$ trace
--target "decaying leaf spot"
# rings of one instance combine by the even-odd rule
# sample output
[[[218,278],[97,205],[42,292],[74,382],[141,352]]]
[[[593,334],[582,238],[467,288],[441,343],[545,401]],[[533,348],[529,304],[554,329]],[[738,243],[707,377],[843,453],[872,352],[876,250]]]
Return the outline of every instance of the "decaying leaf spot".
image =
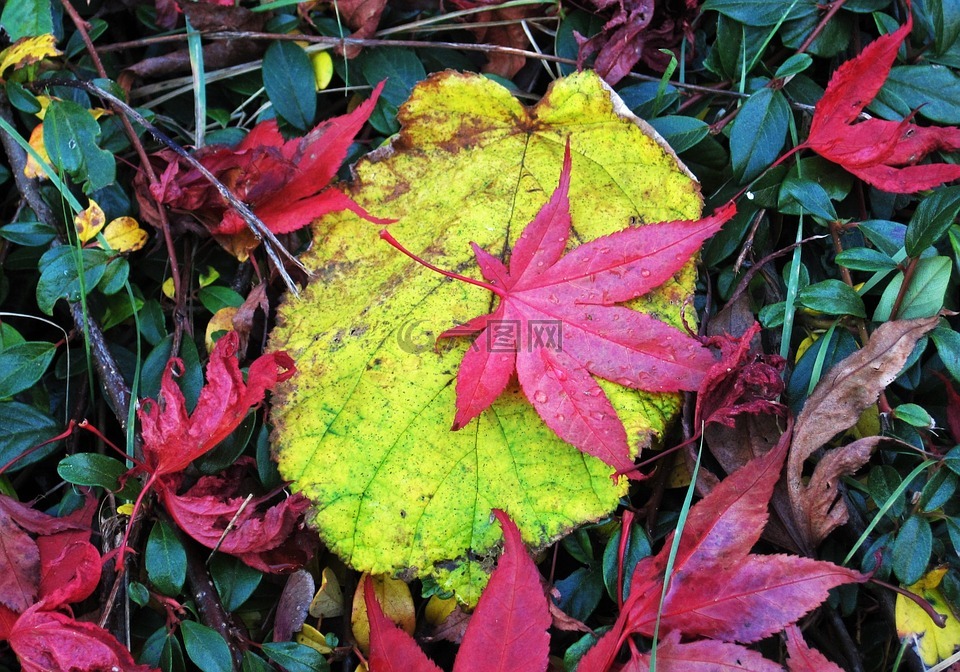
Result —
[[[377,574],[392,573],[408,578],[432,576],[464,602],[474,604],[487,580],[499,534],[489,515],[492,508],[504,509],[517,524],[527,544],[541,547],[614,509],[627,484],[610,478],[613,469],[556,438],[513,383],[486,411],[458,432],[449,431],[455,415],[455,377],[470,338],[435,345],[438,334],[492,308],[490,292],[429,273],[379,240],[378,227],[346,212],[328,215],[315,224],[313,249],[303,259],[316,278],[300,300],[290,298],[282,307],[270,348],[289,351],[302,373],[275,396],[273,415],[281,474],[315,503],[312,521],[326,544],[355,568]],[[570,198],[573,227],[568,248],[635,224],[699,218],[702,204],[697,183],[648,126],[631,115],[620,100],[591,72],[557,80],[539,104],[527,110],[504,88],[480,75],[436,74],[418,86],[398,113],[403,129],[390,145],[361,160],[348,195],[369,212],[399,220],[388,229],[413,252],[444,268],[480,278],[469,242],[503,256],[556,187],[568,138],[572,155]],[[643,394],[600,380],[600,384],[623,421],[633,451],[640,451],[659,436],[680,406],[677,394]],[[691,263],[656,291],[628,305],[681,328],[680,309],[693,290],[694,270]],[[538,337],[562,349],[562,332],[545,323]]]

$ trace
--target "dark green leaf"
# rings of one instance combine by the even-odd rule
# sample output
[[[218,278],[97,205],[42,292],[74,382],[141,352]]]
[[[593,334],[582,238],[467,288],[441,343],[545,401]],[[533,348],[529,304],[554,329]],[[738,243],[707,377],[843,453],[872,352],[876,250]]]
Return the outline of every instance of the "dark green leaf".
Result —
[[[35,114],[41,111],[42,107],[40,103],[34,94],[26,89],[19,83],[12,81],[8,81],[6,85],[6,92],[8,100],[13,107],[28,114]]]
[[[56,236],[56,231],[52,226],[39,222],[14,222],[0,227],[0,236],[16,244],[30,247],[45,246],[51,242]]]
[[[823,58],[833,58],[848,47],[851,35],[854,30],[852,17],[842,12],[833,16],[807,47],[808,53]],[[792,49],[798,49],[809,37],[817,27],[821,17],[814,15],[807,15],[799,19],[790,21],[784,24],[780,32],[784,45]]]
[[[798,214],[802,212],[830,221],[835,221],[838,217],[826,189],[817,182],[810,179],[804,179],[791,176],[784,181],[781,189],[779,199],[781,212],[789,214]]]
[[[905,246],[908,256],[917,257],[927,248],[939,242],[949,229],[960,212],[960,187],[946,187],[938,190],[923,200],[917,207],[907,229],[905,239]]]
[[[938,354],[945,367],[950,374],[956,381],[960,381],[960,334],[941,323],[930,335],[936,346]]]
[[[793,76],[809,68],[813,59],[807,54],[795,54],[789,57],[776,71],[775,78],[779,79]]]
[[[35,342],[31,341],[15,344],[0,351],[0,398],[10,397],[35,385],[45,373],[57,350],[55,344],[39,341]]]
[[[951,261],[948,257],[938,256],[919,260],[909,286],[904,294],[896,319],[912,319],[934,316],[942,308],[951,273]],[[897,273],[884,290],[873,318],[876,321],[886,321],[893,318],[891,313],[904,279],[904,273]]]
[[[221,309],[227,307],[238,307],[242,305],[244,301],[243,297],[235,291],[227,287],[214,285],[201,288],[198,294],[200,301],[209,312],[215,313]]]
[[[76,485],[101,487],[114,492],[120,489],[119,480],[128,470],[124,463],[112,457],[94,453],[77,453],[66,457],[58,463],[57,472],[65,481]],[[132,482],[137,479],[128,479]]]
[[[703,5],[703,10],[714,10],[740,23],[750,26],[773,26],[786,18],[791,20],[817,13],[817,4],[812,0],[798,0],[786,16],[784,15],[793,2],[778,2],[772,3],[766,0],[707,0]]]
[[[64,100],[55,100],[50,103],[44,118],[43,131],[44,143],[53,165],[66,171],[80,181],[85,182],[85,191],[90,192],[104,187],[114,182],[116,166],[113,154],[100,148],[97,143],[101,132],[98,124],[87,109],[76,103]]]
[[[896,222],[875,219],[861,222],[858,229],[869,241],[881,251],[891,257],[895,256],[904,245],[907,226]]]
[[[271,659],[289,672],[329,672],[329,666],[325,658],[317,650],[295,642],[265,642],[262,648],[264,653]]]
[[[869,248],[860,247],[845,250],[836,256],[837,264],[853,270],[873,272],[894,270],[897,266],[896,262],[888,255],[880,251]]]
[[[911,426],[923,428],[932,429],[934,425],[933,420],[927,411],[917,404],[908,403],[897,406],[893,411],[894,417],[899,420],[905,422]]]
[[[248,651],[244,651],[241,667],[241,672],[274,672],[274,668],[268,663],[258,656]]]
[[[177,596],[182,589],[186,573],[186,553],[173,528],[164,521],[158,521],[152,529],[148,539],[145,556],[145,565],[149,579],[156,589],[168,596]]]
[[[311,127],[316,113],[317,96],[313,71],[309,58],[304,50],[292,41],[278,41],[271,44],[264,55],[262,69],[264,88],[277,113],[292,125],[304,131]]]
[[[604,586],[602,573],[594,569],[584,567],[576,570],[569,576],[556,582],[555,587],[561,593],[556,603],[565,613],[578,620],[585,621],[593,612],[599,603],[604,591]]]
[[[105,295],[111,295],[121,291],[126,285],[129,275],[130,268],[126,259],[122,257],[114,257],[107,262],[103,277],[96,287]]]
[[[958,482],[956,474],[948,469],[939,469],[929,480],[922,490],[919,502],[922,511],[927,512],[939,509],[951,499],[957,488]]]
[[[789,107],[782,92],[768,88],[762,88],[751,96],[743,106],[733,124],[730,139],[731,158],[734,174],[740,184],[746,183],[760,175],[778,156],[783,146],[787,131],[789,116]]]
[[[235,557],[221,553],[216,553],[210,563],[210,572],[224,608],[230,611],[234,611],[250,598],[262,579],[262,573],[250,567]]]
[[[877,508],[882,508],[893,495],[902,482],[902,478],[895,468],[889,465],[884,465],[871,469],[867,482],[867,489]],[[886,514],[889,517],[898,517],[903,514],[905,506],[905,495],[902,491],[889,507]]]
[[[163,672],[183,672],[186,668],[182,648],[178,639],[174,636],[169,636],[165,639],[160,658],[160,667]]]
[[[57,449],[59,442],[52,443],[40,449],[25,454],[33,448],[61,433],[60,424],[31,406],[15,401],[0,402],[0,425],[3,429],[0,435],[0,465],[5,465],[18,456],[25,455],[8,467],[8,471],[19,470],[48,456]]]
[[[12,43],[24,37],[38,36],[54,32],[54,24],[51,0],[6,0],[0,18],[0,25],[9,37]]]
[[[144,606],[149,603],[150,595],[149,588],[137,581],[130,581],[130,582],[127,588],[127,594],[132,601],[139,606]]]
[[[389,136],[400,128],[396,118],[398,107],[407,100],[414,85],[426,78],[426,71],[413,49],[394,47],[378,49],[368,50],[353,62],[360,61],[361,74],[368,85],[375,86],[381,81],[387,80],[382,93],[369,123],[379,132]]]
[[[897,535],[892,548],[892,566],[894,572],[902,584],[912,584],[918,581],[926,570],[932,551],[933,537],[929,522],[921,516],[915,515],[908,518]]]
[[[581,528],[564,538],[561,542],[562,547],[576,560],[585,565],[591,564],[594,560],[593,553],[592,544],[587,530]]]
[[[804,287],[798,294],[797,299],[799,304],[816,311],[832,315],[851,315],[857,317],[866,317],[866,311],[862,300],[855,290],[842,281],[830,279]]]
[[[622,89],[619,94],[624,102],[637,116],[652,121],[658,112],[675,108],[680,99],[679,92],[674,86],[667,85],[663,92],[658,105],[657,97],[660,87],[658,82],[643,82]]]
[[[221,635],[216,631],[208,627],[193,621],[186,620],[181,622],[181,631],[186,651],[189,658],[202,672],[232,672],[233,666],[231,653],[227,644]]]
[[[635,524],[631,526],[627,547],[624,549],[622,599],[626,600],[629,594],[632,576],[637,563],[643,558],[648,556],[652,553],[651,545],[646,533],[640,525]],[[620,563],[619,548],[622,531],[622,525],[608,541],[603,553],[602,566],[604,583],[609,596],[616,601],[616,597],[619,567]]]
[[[48,250],[40,259],[41,274],[37,287],[37,302],[39,309],[48,315],[52,315],[55,303],[61,298],[74,303],[95,288],[105,273],[109,255],[102,250],[90,249],[81,250],[79,254],[72,247],[64,245]],[[83,268],[82,276],[79,267]]]
[[[653,119],[649,122],[677,153],[683,152],[695,146],[709,134],[709,127],[706,123],[693,117],[683,116],[664,116]]]
[[[960,107],[956,102],[960,97],[960,78],[949,68],[936,65],[910,65],[894,67],[874,102],[869,107],[882,117],[897,120],[907,117],[915,110],[922,116],[932,121],[947,125],[960,125]]]
[[[960,474],[960,446],[955,446],[944,456],[943,461],[945,465],[955,473]]]

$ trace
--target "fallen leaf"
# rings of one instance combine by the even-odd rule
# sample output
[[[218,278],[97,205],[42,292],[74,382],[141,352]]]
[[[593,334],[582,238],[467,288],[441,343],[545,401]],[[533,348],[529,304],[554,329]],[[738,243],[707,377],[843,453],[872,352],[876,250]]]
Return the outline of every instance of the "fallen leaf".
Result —
[[[273,642],[290,641],[295,633],[299,632],[305,624],[311,599],[315,588],[315,582],[311,573],[300,568],[288,577],[276,606],[274,621]]]
[[[536,566],[526,552],[517,527],[502,511],[493,510],[502,527],[504,536],[504,551],[467,627],[452,672],[544,672],[548,665],[551,618]],[[370,672],[394,670],[408,672],[432,672],[439,670],[422,652],[411,637],[383,615],[370,579],[362,582],[366,609],[370,626]]]
[[[40,158],[48,165],[50,165],[50,158],[46,150],[44,139],[44,133],[43,124],[39,123],[31,132],[29,139],[29,144]],[[35,160],[33,154],[28,154],[26,163],[23,169],[24,176],[30,179],[46,179],[47,175],[40,163]]]
[[[0,509],[0,586],[0,603],[17,613],[23,612],[35,602],[39,586],[40,566],[39,550],[34,540]]]
[[[659,643],[657,648],[656,671],[662,672],[782,672],[782,667],[758,653],[737,644],[712,640],[681,641],[679,632],[671,631]],[[651,658],[650,654],[639,654],[630,664],[622,668],[621,672],[649,672]]]
[[[98,204],[94,201],[90,199],[90,204],[87,208],[76,215],[74,219],[77,237],[81,244],[85,243],[96,236],[105,227],[105,214]]]
[[[541,548],[585,522],[598,519],[616,507],[627,481],[611,482],[612,468],[564,443],[543,423],[515,383],[463,431],[449,432],[456,398],[455,377],[469,340],[447,339],[435,349],[436,335],[491,308],[487,292],[429,273],[378,240],[378,228],[349,212],[327,215],[314,226],[315,243],[302,259],[316,277],[298,301],[289,297],[281,307],[270,343],[291,353],[304,373],[278,390],[271,410],[281,474],[317,504],[311,521],[328,547],[361,572],[400,574],[407,579],[430,576],[464,603],[475,604],[489,575],[491,551],[500,536],[487,515],[492,507],[507,510],[530,545]],[[572,239],[581,244],[634,224],[699,218],[701,203],[697,184],[593,72],[559,79],[535,108],[525,108],[507,90],[484,76],[448,73],[434,75],[419,84],[399,111],[403,127],[391,144],[360,161],[347,194],[367,210],[399,220],[388,228],[413,252],[445,267],[479,275],[469,245],[471,240],[489,250],[508,250],[556,187],[568,136],[571,143],[573,181],[570,188]],[[599,380],[625,428],[632,454],[656,441],[680,406],[680,395],[643,393]],[[682,307],[694,290],[695,267],[688,263],[658,289],[626,305],[682,329]]]
[[[334,617],[342,615],[344,611],[344,595],[338,578],[333,568],[328,566],[323,569],[321,575],[321,585],[310,603],[309,612],[312,617],[319,619]]]
[[[194,156],[241,200],[248,204],[269,230],[276,234],[289,233],[305,226],[324,214],[345,209],[383,225],[390,221],[373,217],[336,187],[330,185],[355,136],[366,122],[383,87],[382,83],[375,88],[371,97],[348,114],[323,121],[304,137],[283,141],[276,120],[261,122],[235,147],[209,146],[199,150]],[[142,170],[134,179],[143,217],[154,226],[161,225],[154,206],[148,205],[150,200],[196,217],[229,251],[242,260],[259,244],[242,217],[225,203],[219,193],[197,169],[181,167],[179,156],[167,149],[153,156],[158,163],[158,181],[148,186]]]
[[[12,67],[15,71],[29,65],[40,62],[46,58],[63,55],[56,47],[56,37],[51,33],[37,36],[20,38],[12,45],[0,51],[0,82],[7,69]]]
[[[799,627],[793,624],[785,628],[786,638],[786,647],[788,656],[787,663],[788,672],[843,672],[841,668],[828,660],[818,651],[809,647],[804,640]]]
[[[499,0],[452,0],[451,4],[461,10],[491,6],[491,10],[478,12],[461,18],[478,43],[493,44],[515,49],[526,49],[531,45],[521,22],[543,13],[543,5],[528,6],[495,7],[502,4]],[[483,68],[483,72],[497,75],[509,79],[513,78],[526,63],[528,59],[524,55],[497,51],[493,51],[486,54],[487,61]]]
[[[815,491],[810,485],[835,484],[843,466],[852,467],[860,464],[868,444],[846,451],[843,457],[831,458],[815,468],[809,484],[803,478],[805,460],[835,436],[856,424],[864,410],[876,403],[883,390],[895,380],[919,339],[938,325],[938,317],[888,322],[881,325],[871,336],[865,347],[848,357],[824,375],[806,402],[794,426],[792,444],[787,461],[786,480],[795,520],[804,536],[805,543],[812,551],[833,529],[847,521],[848,512],[835,487],[825,493]]]
[[[930,571],[916,583],[906,587],[908,591],[926,600],[937,613],[945,616],[945,627],[938,626],[923,609],[912,600],[900,594],[896,597],[895,617],[897,633],[900,638],[911,638],[917,654],[927,666],[933,666],[953,655],[960,647],[960,622],[945,598],[939,586],[947,570],[944,566]]]
[[[750,644],[783,629],[826,600],[829,589],[846,583],[865,581],[868,577],[853,570],[799,556],[750,554],[767,520],[767,506],[780,473],[789,443],[789,432],[775,449],[751,462],[722,481],[712,492],[691,508],[679,542],[666,595],[661,606],[664,577],[674,533],[669,534],[660,553],[640,560],[634,571],[630,592],[615,625],[587,654],[581,663],[584,669],[603,670],[610,665],[624,641],[632,632],[651,637],[657,622],[663,635],[676,630],[686,637],[702,637]]]
[[[148,239],[148,233],[141,228],[135,217],[123,216],[110,221],[102,231],[107,244],[111,249],[122,254],[138,251],[144,247]]]
[[[869,103],[874,99],[888,77],[899,50],[913,26],[912,14],[908,9],[906,23],[896,31],[877,38],[856,57],[841,65],[833,75],[815,109],[807,140],[796,149],[809,148],[880,190],[895,193],[914,193],[960,178],[960,165],[941,163],[914,165],[934,151],[954,151],[960,149],[960,129],[953,127],[921,127],[911,122],[909,117],[901,122],[871,119],[854,123]]]
[[[401,631],[409,637],[413,634],[416,626],[416,615],[410,588],[401,580],[382,575],[374,576],[365,573],[358,583],[353,599],[353,605],[351,613],[351,628],[358,645],[363,651],[372,653],[371,646],[377,635],[372,629],[367,594],[368,586],[376,604],[378,613],[385,617],[391,626]]]
[[[558,188],[521,235],[511,253],[509,266],[473,243],[477,263],[488,284],[447,272],[443,274],[488,289],[499,297],[498,309],[440,334],[440,339],[481,331],[461,363],[457,379],[457,411],[452,428],[459,431],[501,396],[516,370],[524,394],[547,425],[563,440],[625,473],[633,469],[626,432],[612,405],[591,374],[627,387],[658,392],[697,389],[715,358],[697,339],[646,314],[613,305],[639,297],[673,276],[699,249],[700,245],[736,213],[732,202],[711,216],[695,222],[676,221],[629,228],[583,244],[562,257],[570,233],[569,194],[571,159],[567,144]],[[545,344],[537,326],[555,323],[560,334],[555,344]],[[439,269],[403,249],[387,231],[380,236],[431,270]]]
[[[387,0],[336,0],[334,5],[340,19],[355,32],[350,37],[363,39],[372,37],[376,32],[382,14],[387,4]],[[361,48],[355,45],[349,45],[337,50],[345,54],[349,58],[355,58],[359,53]]]

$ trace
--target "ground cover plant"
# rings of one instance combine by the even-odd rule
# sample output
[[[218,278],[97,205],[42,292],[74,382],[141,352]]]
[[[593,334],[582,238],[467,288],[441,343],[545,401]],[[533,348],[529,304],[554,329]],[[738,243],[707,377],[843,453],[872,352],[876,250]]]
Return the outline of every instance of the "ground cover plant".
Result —
[[[960,666],[960,336],[956,317],[960,260],[960,7],[947,0],[644,1],[238,2],[7,0],[0,16],[0,670],[582,670],[945,670]]]

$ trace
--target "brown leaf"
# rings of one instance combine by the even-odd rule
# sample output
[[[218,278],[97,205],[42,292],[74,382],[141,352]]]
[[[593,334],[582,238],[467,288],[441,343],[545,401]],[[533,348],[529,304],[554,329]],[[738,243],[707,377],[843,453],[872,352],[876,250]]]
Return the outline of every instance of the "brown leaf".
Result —
[[[838,501],[829,521],[815,521],[807,517],[811,507],[807,501],[815,494],[802,481],[804,463],[812,454],[836,435],[855,425],[864,410],[875,403],[886,387],[895,380],[919,339],[937,325],[938,317],[889,322],[882,325],[875,331],[864,348],[845,359],[822,378],[797,419],[787,463],[787,484],[793,511],[809,545],[814,548],[847,514],[843,501]],[[847,460],[856,460],[852,453],[845,458],[834,458],[825,468],[834,469]],[[830,471],[825,471],[818,482],[822,485]]]
[[[529,41],[520,22],[543,13],[543,5],[512,7],[481,12],[463,18],[473,23],[468,29],[476,38],[478,42],[518,49],[528,49]],[[483,69],[485,73],[495,74],[510,79],[526,64],[526,57],[521,55],[494,51],[487,54],[487,62]],[[452,0],[452,4],[459,9],[471,9],[488,5],[495,6],[501,4],[500,0]]]

